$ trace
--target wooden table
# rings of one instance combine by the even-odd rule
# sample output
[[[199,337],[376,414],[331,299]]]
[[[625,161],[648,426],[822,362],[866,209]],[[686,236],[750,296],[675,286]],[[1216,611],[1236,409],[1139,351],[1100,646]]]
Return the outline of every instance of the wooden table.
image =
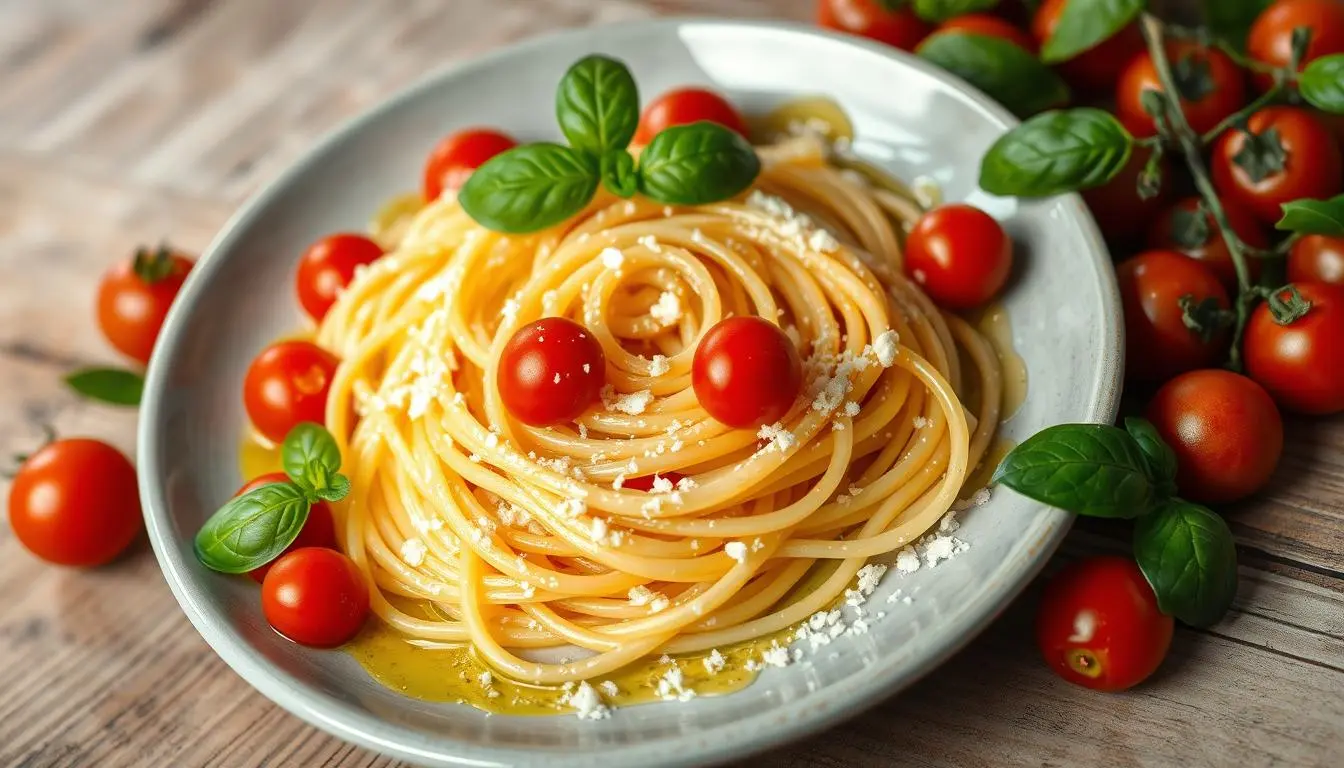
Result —
[[[315,137],[438,65],[546,30],[670,12],[808,18],[812,0],[49,0],[0,2],[0,455],[34,447],[49,422],[63,435],[92,434],[132,450],[134,414],[82,402],[59,387],[60,376],[78,365],[115,360],[92,326],[92,295],[100,270],[138,245],[165,238],[200,250],[243,198],[310,146]],[[1037,658],[1030,631],[1034,595],[1029,593],[958,657],[911,690],[832,731],[769,755],[771,765],[1344,765],[1344,420],[1293,421],[1286,453],[1271,491],[1228,512],[1242,561],[1240,596],[1229,617],[1209,631],[1178,630],[1170,657],[1156,678],[1129,694],[1099,695],[1058,681]],[[82,573],[39,564],[0,526],[0,766],[372,766],[392,762],[324,735],[271,704],[222,664],[183,617],[145,544],[113,566]],[[1074,532],[1060,557],[1125,548],[1118,533],[1103,526]]]

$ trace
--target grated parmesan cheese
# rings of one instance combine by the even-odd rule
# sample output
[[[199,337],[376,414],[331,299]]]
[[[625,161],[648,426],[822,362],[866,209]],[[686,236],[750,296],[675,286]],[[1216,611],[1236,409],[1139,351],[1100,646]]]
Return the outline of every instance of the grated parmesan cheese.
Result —
[[[427,552],[426,546],[419,538],[412,538],[404,540],[400,548],[402,560],[412,567],[418,567],[424,562]]]
[[[601,262],[605,268],[612,270],[619,270],[623,266],[625,258],[623,253],[620,249],[613,247],[607,247],[602,250],[600,254]]]
[[[732,559],[740,563],[745,563],[747,556],[747,548],[746,544],[740,541],[730,541],[724,544],[724,552]]]
[[[577,717],[582,720],[599,720],[609,718],[611,708],[604,704],[596,689],[586,681],[582,681],[562,699],[561,703],[574,707]]]
[[[654,354],[650,362],[650,375],[657,377],[665,375],[670,371],[671,367],[669,359],[665,356],[660,354]]]
[[[670,291],[662,291],[656,303],[649,309],[649,315],[663,326],[671,325],[675,323],[681,318],[682,310],[679,296],[675,293]]]
[[[726,658],[720,653],[718,649],[713,649],[709,655],[703,659],[703,664],[706,670],[709,675],[716,675],[724,669],[726,665]]]
[[[619,411],[630,415],[642,414],[653,399],[653,394],[649,389],[623,395],[614,399],[608,408]]]
[[[758,439],[768,441],[766,452],[776,451],[782,453],[787,452],[797,445],[798,441],[796,436],[792,432],[785,428],[780,421],[772,425],[762,425],[757,434]]]
[[[873,348],[879,362],[884,367],[889,368],[894,364],[899,352],[899,335],[893,330],[886,330],[873,341]]]

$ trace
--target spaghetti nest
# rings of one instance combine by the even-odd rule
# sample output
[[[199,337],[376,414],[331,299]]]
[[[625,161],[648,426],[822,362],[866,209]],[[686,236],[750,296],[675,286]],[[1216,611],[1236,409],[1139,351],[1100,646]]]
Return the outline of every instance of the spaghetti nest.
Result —
[[[868,184],[855,174],[828,164],[820,150],[794,146],[762,150],[766,167],[746,199],[683,209],[600,196],[580,216],[536,236],[508,237],[483,229],[446,197],[376,232],[392,251],[356,278],[322,322],[317,341],[343,358],[328,403],[327,423],[338,439],[354,488],[344,507],[343,546],[376,586],[372,607],[382,620],[419,642],[470,642],[495,670],[521,681],[552,684],[598,677],[649,654],[700,651],[781,631],[832,605],[868,559],[914,542],[949,509],[997,426],[1001,378],[992,348],[965,321],[940,312],[902,275],[899,231],[922,212],[909,198]],[[775,320],[795,342],[804,360],[805,391],[783,419],[758,431],[727,428],[699,407],[689,374],[699,337],[725,316],[748,314]],[[536,429],[509,419],[495,383],[501,348],[519,327],[546,316],[565,316],[587,326],[607,358],[603,400],[572,424]],[[547,664],[534,649],[576,646],[583,658]],[[394,595],[428,602],[433,618],[407,614]],[[637,477],[649,491],[624,486]]]

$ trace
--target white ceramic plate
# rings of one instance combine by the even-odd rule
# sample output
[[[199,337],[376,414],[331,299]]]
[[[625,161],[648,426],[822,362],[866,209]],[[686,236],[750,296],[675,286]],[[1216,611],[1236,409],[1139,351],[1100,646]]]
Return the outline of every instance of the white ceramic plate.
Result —
[[[139,436],[141,490],[150,535],[165,576],[188,616],[216,653],[256,688],[294,714],[334,734],[394,756],[429,765],[657,766],[702,764],[729,759],[813,732],[908,685],[964,645],[1006,605],[1052,553],[1069,524],[1069,516],[1000,490],[989,504],[966,514],[959,534],[972,548],[951,561],[904,577],[892,572],[871,600],[889,614],[862,636],[846,636],[801,664],[765,671],[749,689],[727,696],[622,708],[607,721],[491,716],[463,706],[427,703],[401,696],[373,681],[343,653],[309,651],[279,638],[263,621],[254,584],[209,573],[192,556],[192,537],[206,517],[238,487],[237,440],[245,419],[239,392],[246,366],[259,349],[300,322],[292,292],[292,273],[302,248],[324,233],[360,227],[388,196],[416,187],[425,153],[444,133],[470,124],[497,125],[525,139],[559,138],[553,118],[554,88],[565,67],[587,53],[602,52],[627,61],[647,97],[679,84],[711,84],[748,111],[762,111],[794,95],[823,94],[835,98],[854,120],[858,153],[901,177],[932,176],[951,200],[968,200],[1003,220],[1018,246],[1016,273],[1004,298],[1030,378],[1028,397],[1005,431],[1017,441],[1051,423],[1112,420],[1119,390],[1121,344],[1117,294],[1105,249],[1083,204],[1074,196],[1029,203],[989,197],[976,187],[979,156],[1014,120],[1007,112],[954,78],[913,57],[885,47],[797,25],[724,21],[666,20],[576,31],[534,40],[440,72],[337,130],[243,208],[204,255],[168,320],[150,371]],[[912,605],[884,603],[896,588],[915,597]]]

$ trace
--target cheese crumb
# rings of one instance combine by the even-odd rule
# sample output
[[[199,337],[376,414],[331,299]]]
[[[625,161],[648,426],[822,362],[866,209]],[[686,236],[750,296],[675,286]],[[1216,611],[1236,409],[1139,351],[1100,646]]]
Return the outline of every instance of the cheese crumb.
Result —
[[[920,566],[920,559],[913,547],[905,547],[898,553],[895,565],[899,571],[906,574],[913,573],[919,570]]]
[[[601,251],[600,255],[601,261],[604,267],[611,270],[618,270],[623,266],[625,258],[623,253],[620,249],[613,247],[607,247]]]
[[[637,239],[638,244],[642,246],[651,252],[657,254],[662,253],[662,249],[654,236],[650,234],[646,234]]]
[[[649,315],[663,326],[674,324],[680,319],[682,312],[680,299],[676,293],[669,291],[663,291],[657,301],[649,310]]]
[[[696,693],[693,689],[689,689],[684,686],[684,676],[680,668],[674,664],[663,675],[656,684],[656,692],[659,697],[666,700],[686,701],[695,697]]]
[[[894,330],[886,330],[874,340],[873,347],[878,360],[883,367],[890,367],[894,364],[899,351],[899,336]]]
[[[931,425],[932,422],[928,419],[921,415],[913,418],[912,423],[913,427],[917,429],[921,429]]]
[[[561,704],[566,704],[574,708],[579,719],[596,720],[607,719],[610,715],[610,708],[603,703],[596,689],[586,681],[582,681],[561,700]]]
[[[724,544],[724,552],[732,559],[740,563],[745,563],[747,556],[747,548],[746,544],[740,541],[730,541]]]
[[[822,253],[829,253],[838,249],[840,244],[838,240],[829,232],[820,228],[813,231],[808,239],[808,244],[810,248]]]
[[[726,658],[720,653],[718,649],[713,649],[709,655],[702,660],[707,673],[711,675],[716,675],[724,669],[726,665]]]
[[[786,667],[791,663],[792,657],[787,647],[780,646],[776,643],[772,643],[771,647],[762,653],[762,660],[766,665],[778,667]]]
[[[404,540],[400,548],[401,557],[407,564],[413,567],[418,567],[424,562],[427,551],[426,545],[419,538],[412,538]]]
[[[619,688],[615,682],[610,680],[608,680],[600,683],[599,687],[604,695],[611,697],[616,697],[619,693]]]
[[[762,425],[757,434],[757,438],[770,442],[765,451],[777,451],[783,453],[788,451],[798,444],[797,438],[792,432],[785,428],[781,422],[777,422],[772,425]]]
[[[653,399],[653,394],[649,389],[619,396],[610,404],[610,409],[633,415],[642,414]]]
[[[855,417],[860,413],[861,409],[860,405],[854,401],[849,401],[845,403],[843,411],[845,415],[851,418]]]
[[[660,354],[654,354],[650,362],[650,375],[657,377],[662,376],[668,373],[671,367],[669,359],[665,356]]]

